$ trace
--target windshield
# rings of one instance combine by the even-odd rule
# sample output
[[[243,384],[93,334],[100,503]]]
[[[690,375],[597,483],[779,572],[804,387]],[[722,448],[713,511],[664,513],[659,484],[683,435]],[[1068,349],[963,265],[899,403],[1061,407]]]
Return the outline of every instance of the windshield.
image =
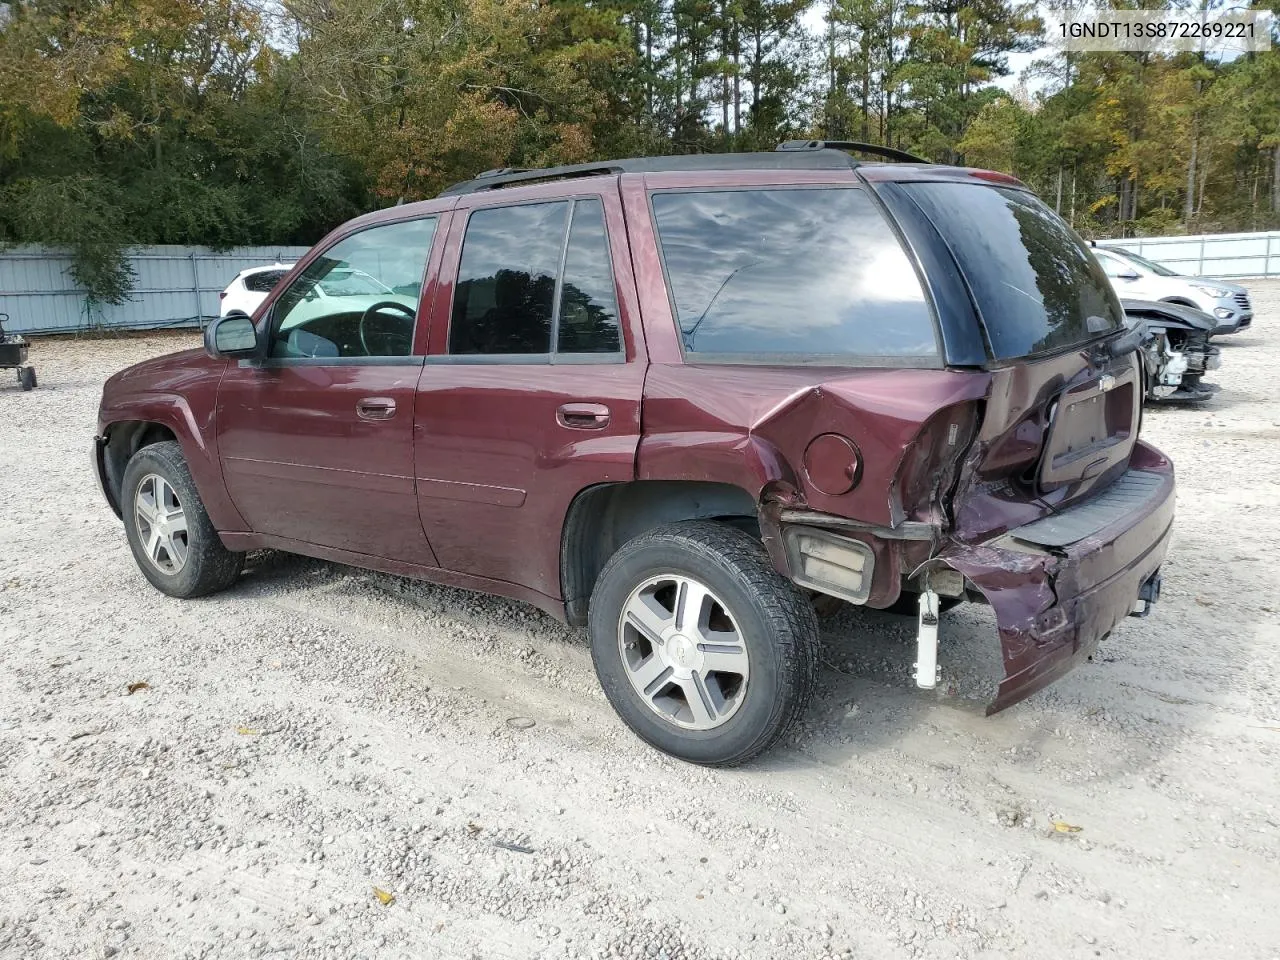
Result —
[[[1019,189],[955,182],[904,183],[905,190],[936,226],[965,276],[995,359],[1020,358],[1074,347],[1123,328],[1123,311],[1108,279],[1086,245],[1059,216],[1032,195]]]
[[[1174,271],[1123,248],[1101,248],[1109,250],[1143,267],[1160,276],[1181,276]]]
[[[886,220],[863,190],[854,188],[761,188],[658,192],[651,197],[664,265],[686,355],[702,360],[710,356],[733,362],[848,362],[854,358],[893,363],[937,364],[938,351],[933,318],[915,269]]]
[[[390,293],[390,289],[368,274],[360,271],[351,271],[333,270],[317,284],[322,292],[328,296],[339,297]]]

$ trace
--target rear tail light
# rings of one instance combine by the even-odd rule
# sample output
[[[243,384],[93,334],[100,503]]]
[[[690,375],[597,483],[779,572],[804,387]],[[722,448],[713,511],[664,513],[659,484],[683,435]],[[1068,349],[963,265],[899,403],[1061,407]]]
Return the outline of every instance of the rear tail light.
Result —
[[[791,577],[799,585],[858,604],[865,603],[870,594],[874,576],[874,551],[865,543],[824,530],[791,524],[783,530],[783,538]]]
[[[226,290],[219,292],[219,299],[220,301],[224,299],[227,295]]]

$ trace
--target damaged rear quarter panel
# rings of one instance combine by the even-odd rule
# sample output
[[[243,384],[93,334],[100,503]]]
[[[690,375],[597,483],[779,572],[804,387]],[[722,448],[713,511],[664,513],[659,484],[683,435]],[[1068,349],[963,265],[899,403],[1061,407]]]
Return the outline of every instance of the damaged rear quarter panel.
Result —
[[[949,407],[983,398],[990,380],[986,373],[925,369],[874,369],[659,363],[651,365],[645,384],[643,433],[638,456],[639,479],[708,480],[737,485],[762,504],[762,534],[777,567],[787,571],[777,540],[777,516],[764,501],[771,500],[788,507],[802,507],[878,526],[899,526],[915,503],[904,504],[904,484],[911,498],[932,490],[928,482],[917,479],[905,485],[900,471],[922,441],[927,424]],[[854,441],[860,465],[855,486],[839,495],[824,494],[809,482],[803,467],[805,449],[815,436],[833,432]],[[876,568],[870,606],[890,604],[898,594],[901,544],[860,537],[876,552]],[[968,438],[969,423],[957,425],[958,444]],[[934,433],[946,440],[948,424],[934,424]]]
[[[985,374],[942,370],[732,366],[721,364],[653,364],[646,379],[643,434],[639,455],[639,476],[644,479],[698,479],[734,483],[758,498],[768,483],[782,481],[794,487],[799,502],[811,508],[872,524],[893,526],[905,519],[897,479],[900,465],[927,421],[942,408],[984,396],[989,378]],[[832,496],[816,491],[803,475],[803,453],[813,437],[830,432],[850,438],[856,445],[862,468],[856,485],[846,493]]]

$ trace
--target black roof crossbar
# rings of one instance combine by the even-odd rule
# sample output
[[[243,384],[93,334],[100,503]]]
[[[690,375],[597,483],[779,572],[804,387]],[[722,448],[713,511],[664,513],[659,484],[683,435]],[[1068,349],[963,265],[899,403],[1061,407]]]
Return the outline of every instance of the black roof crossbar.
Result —
[[[548,181],[610,175],[632,172],[648,173],[653,172],[807,169],[849,170],[859,164],[847,151],[856,151],[902,162],[925,163],[929,162],[893,148],[847,141],[796,140],[780,144],[772,152],[713,153],[633,158],[537,169],[501,168],[483,172],[473,179],[449,186],[439,196],[460,195],[511,186],[525,185]]]
[[[899,162],[928,164],[930,161],[905,151],[886,146],[856,141],[814,140],[791,140],[779,144],[775,149],[780,152],[792,152],[813,151],[828,149],[857,152],[892,160]]]

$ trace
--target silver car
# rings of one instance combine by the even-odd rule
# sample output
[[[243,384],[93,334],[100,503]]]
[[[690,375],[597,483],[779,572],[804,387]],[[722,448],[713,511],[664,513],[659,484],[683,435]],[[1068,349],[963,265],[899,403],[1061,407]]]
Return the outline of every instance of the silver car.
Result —
[[[1160,301],[1194,307],[1214,318],[1218,323],[1213,335],[1230,334],[1249,327],[1254,316],[1247,289],[1240,285],[1217,279],[1182,276],[1163,266],[1122,248],[1095,246],[1093,251],[1121,299]]]

